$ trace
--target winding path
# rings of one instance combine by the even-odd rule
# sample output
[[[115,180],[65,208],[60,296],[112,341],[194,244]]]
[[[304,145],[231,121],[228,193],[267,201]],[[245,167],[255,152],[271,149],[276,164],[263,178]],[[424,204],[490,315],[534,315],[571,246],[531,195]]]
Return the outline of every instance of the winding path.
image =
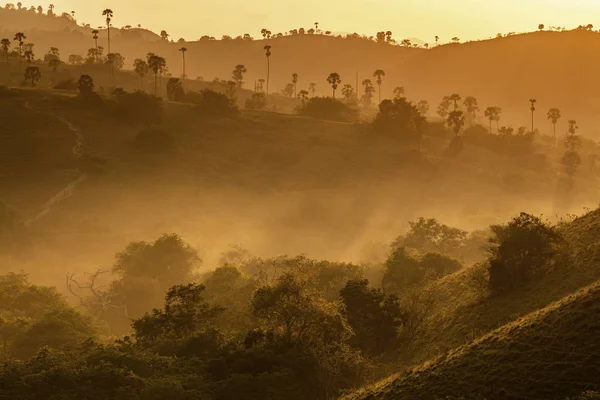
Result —
[[[28,226],[42,218],[49,213],[52,209],[54,207],[62,201],[72,196],[76,186],[87,179],[87,174],[81,171],[78,167],[76,170],[79,176],[56,194],[44,203],[40,212],[25,222],[25,225]],[[75,136],[75,143],[71,151],[74,158],[79,160],[83,159],[84,140],[81,131],[70,122],[61,116],[53,113],[46,113],[56,119],[66,126]],[[24,107],[35,112],[40,112],[33,109],[31,104],[28,100],[24,105]]]

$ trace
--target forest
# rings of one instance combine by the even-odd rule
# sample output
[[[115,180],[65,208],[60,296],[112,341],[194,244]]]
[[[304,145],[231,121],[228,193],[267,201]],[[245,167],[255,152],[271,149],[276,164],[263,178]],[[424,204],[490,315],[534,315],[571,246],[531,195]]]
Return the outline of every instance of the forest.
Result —
[[[440,85],[403,73],[433,57],[464,57],[465,48],[540,40],[572,43],[575,37],[595,44],[600,35],[590,23],[572,29],[539,25],[534,33],[505,33],[487,41],[461,43],[458,37],[421,44],[397,38],[388,29],[369,35],[331,33],[319,23],[277,34],[263,27],[257,39],[248,34],[174,41],[166,31],[155,34],[138,26],[112,27],[113,9],[100,10],[105,25],[96,29],[77,21],[75,11],[64,13],[20,3],[0,8],[0,16],[22,25],[16,28],[0,27],[0,308],[0,399],[33,399],[390,399],[600,399],[600,268],[599,149],[591,104],[578,108],[569,89],[553,97],[532,83],[526,96],[516,76],[501,77],[512,97],[456,79]],[[376,55],[355,68],[333,57],[305,68],[302,63],[281,64],[280,58],[325,40]],[[201,48],[228,55],[209,68],[197,60]]]

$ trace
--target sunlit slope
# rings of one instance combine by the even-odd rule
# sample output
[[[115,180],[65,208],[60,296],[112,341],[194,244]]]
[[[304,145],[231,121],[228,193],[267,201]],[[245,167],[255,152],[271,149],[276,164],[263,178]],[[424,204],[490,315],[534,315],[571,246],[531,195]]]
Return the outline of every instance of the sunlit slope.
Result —
[[[418,368],[381,383],[349,398],[374,400],[425,399],[442,399],[450,396],[472,398],[478,394],[489,398],[532,399],[557,399],[572,395],[598,386],[598,374],[600,367],[600,343],[597,339],[600,329],[600,284],[596,283],[543,309],[511,323]]]

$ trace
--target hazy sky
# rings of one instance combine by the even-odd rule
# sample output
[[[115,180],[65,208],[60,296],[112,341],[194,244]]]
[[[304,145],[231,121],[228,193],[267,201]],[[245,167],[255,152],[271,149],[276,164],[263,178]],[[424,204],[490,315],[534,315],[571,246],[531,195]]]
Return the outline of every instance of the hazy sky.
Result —
[[[204,34],[219,37],[224,34],[235,35],[247,33],[259,38],[261,28],[267,28],[275,33],[301,27],[310,28],[315,21],[319,21],[322,29],[337,32],[355,32],[373,35],[380,30],[392,30],[396,39],[417,38],[431,42],[436,34],[445,42],[456,35],[463,40],[492,37],[498,32],[525,31],[534,29],[540,24],[572,27],[582,24],[595,23],[600,29],[600,21],[595,21],[593,16],[600,16],[600,0],[257,0],[180,0],[172,2],[161,0],[115,0],[111,1],[53,0],[58,12],[75,10],[78,21],[98,26],[102,23],[101,11],[105,8],[111,8],[115,14],[113,25],[119,26],[139,24],[154,31],[166,30],[176,39],[180,37],[194,41]]]

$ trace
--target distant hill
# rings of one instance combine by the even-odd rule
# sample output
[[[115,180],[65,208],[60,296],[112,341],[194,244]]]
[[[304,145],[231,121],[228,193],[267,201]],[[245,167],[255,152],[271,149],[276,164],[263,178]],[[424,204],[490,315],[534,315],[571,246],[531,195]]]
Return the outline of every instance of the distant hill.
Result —
[[[557,130],[561,134],[566,132],[568,118],[577,120],[583,135],[600,137],[600,120],[596,111],[600,106],[600,80],[597,73],[596,63],[600,48],[600,33],[576,30],[567,32],[537,32],[469,43],[443,45],[429,50],[380,44],[363,39],[347,39],[322,35],[297,35],[268,40],[204,40],[186,43],[188,75],[194,80],[198,75],[209,81],[216,77],[228,79],[235,65],[244,64],[247,68],[246,87],[253,87],[255,80],[266,77],[266,62],[263,45],[272,45],[271,70],[271,91],[280,91],[290,80],[293,73],[299,74],[299,88],[306,88],[310,82],[316,83],[319,95],[331,93],[325,78],[332,72],[341,73],[343,84],[355,84],[370,77],[375,69],[383,69],[386,73],[382,87],[382,96],[390,97],[395,86],[404,86],[408,97],[416,101],[426,98],[431,104],[430,114],[435,116],[435,110],[442,96],[457,92],[464,96],[471,95],[479,99],[481,117],[486,106],[495,105],[503,108],[500,124],[530,126],[529,98],[537,98],[536,127],[549,133],[552,128],[545,115],[550,107],[559,107],[564,113]],[[30,41],[36,44],[36,53],[39,57],[51,46],[59,47],[64,60],[71,54],[85,54],[93,44],[91,29],[78,26],[70,17],[52,17],[25,12],[0,9],[4,37],[12,37],[17,30],[25,31]],[[181,74],[181,55],[178,51],[182,44],[161,40],[158,35],[141,29],[124,29],[112,28],[113,49],[126,57],[126,68],[131,68],[133,60],[153,51],[166,57],[172,75]],[[100,43],[106,47],[106,33],[104,29],[100,34]]]

